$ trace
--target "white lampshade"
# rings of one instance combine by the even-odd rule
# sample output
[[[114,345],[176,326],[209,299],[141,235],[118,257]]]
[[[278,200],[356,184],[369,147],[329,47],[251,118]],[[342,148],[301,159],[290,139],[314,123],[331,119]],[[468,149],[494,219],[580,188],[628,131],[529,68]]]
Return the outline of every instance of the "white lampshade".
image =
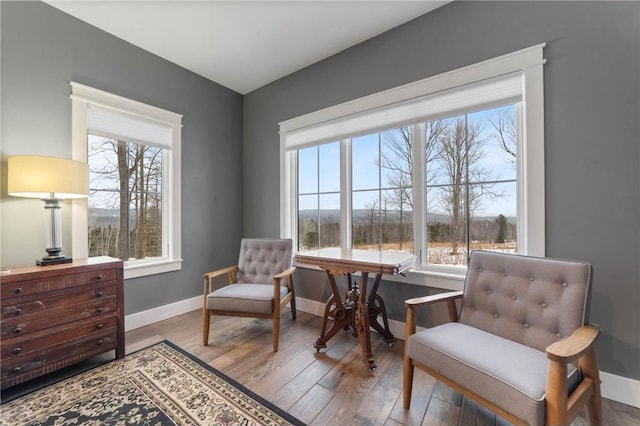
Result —
[[[31,155],[13,156],[8,158],[8,193],[13,196],[45,199],[50,198],[62,199],[87,197],[89,193],[88,174],[88,166],[85,162],[61,158]]]

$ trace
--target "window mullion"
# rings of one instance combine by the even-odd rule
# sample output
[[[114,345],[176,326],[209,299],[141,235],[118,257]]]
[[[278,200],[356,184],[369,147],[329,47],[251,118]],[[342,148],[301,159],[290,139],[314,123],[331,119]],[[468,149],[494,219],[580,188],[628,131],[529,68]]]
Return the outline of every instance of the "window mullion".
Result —
[[[469,124],[469,119],[468,114],[464,114],[465,130],[465,159],[464,161],[465,173],[465,246],[467,259],[469,258],[471,246],[471,211],[470,200],[471,194],[469,169],[470,157]]]
[[[426,264],[426,157],[426,123],[420,123],[413,126],[412,131],[412,156],[413,160],[412,169],[413,176],[412,177],[413,182],[412,186],[413,200],[414,242],[414,253],[420,257],[418,260],[419,264]]]
[[[344,248],[352,248],[352,199],[351,195],[352,187],[352,170],[351,139],[344,139],[340,141],[340,228],[341,232],[340,239],[340,246]]]

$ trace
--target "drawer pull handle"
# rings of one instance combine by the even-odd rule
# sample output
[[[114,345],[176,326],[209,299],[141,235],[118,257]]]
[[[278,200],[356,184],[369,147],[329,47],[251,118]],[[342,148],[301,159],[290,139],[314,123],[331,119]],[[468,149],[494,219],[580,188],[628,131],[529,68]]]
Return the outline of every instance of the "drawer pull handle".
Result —
[[[20,333],[21,333],[22,329],[20,327],[16,326],[12,331],[13,334],[16,335]]]
[[[104,279],[104,275],[102,274],[101,274],[97,276],[96,275],[96,280],[98,281],[102,281],[100,280]]]
[[[101,308],[97,308],[96,311],[98,313],[102,313],[104,312],[104,308],[100,307]]]
[[[105,294],[101,291],[99,291],[96,293],[96,297],[99,298],[103,296]]]
[[[16,288],[13,291],[14,294],[18,294],[22,293],[22,288],[20,287]]]
[[[15,307],[13,312],[15,316],[20,315],[22,311],[22,308],[20,307]]]
[[[12,349],[12,353],[15,355],[19,355],[17,354],[21,353],[21,347],[16,347]]]
[[[105,341],[104,343],[104,340],[101,339],[97,341],[97,346],[101,346],[104,345]]]
[[[98,330],[102,329],[104,326],[105,325],[101,323],[97,325],[96,328]]]
[[[15,374],[19,374],[21,371],[21,367],[19,366],[12,368],[12,372]]]

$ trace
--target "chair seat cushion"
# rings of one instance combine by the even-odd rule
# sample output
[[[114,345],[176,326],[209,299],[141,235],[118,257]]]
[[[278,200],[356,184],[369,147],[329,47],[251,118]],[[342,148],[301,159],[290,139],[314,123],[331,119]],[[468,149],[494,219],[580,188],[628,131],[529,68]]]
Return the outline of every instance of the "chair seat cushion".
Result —
[[[545,353],[538,350],[467,325],[458,323],[449,323],[422,331],[410,336],[407,349],[409,357],[499,406],[532,425],[543,424],[545,416],[545,400],[547,369],[547,358]],[[569,389],[575,387],[578,381],[578,374],[576,369],[569,365]]]
[[[207,309],[231,312],[254,313],[260,313],[269,314],[274,312],[274,284],[252,284],[240,283],[226,286],[207,295]],[[287,294],[289,289],[285,286],[281,286],[280,291],[280,296],[282,300]]]

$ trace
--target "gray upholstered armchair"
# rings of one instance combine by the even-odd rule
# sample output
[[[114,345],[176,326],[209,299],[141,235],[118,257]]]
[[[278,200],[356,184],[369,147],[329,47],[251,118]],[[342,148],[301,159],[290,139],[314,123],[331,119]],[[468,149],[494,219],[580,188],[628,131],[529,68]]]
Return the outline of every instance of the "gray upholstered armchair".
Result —
[[[415,366],[515,424],[546,425],[568,425],[586,404],[591,424],[601,424],[602,416],[599,374],[594,346],[599,329],[587,323],[592,267],[587,263],[474,250],[470,258],[464,290],[408,300],[404,303],[407,309],[404,373],[404,407],[409,409]],[[447,302],[451,322],[416,333],[415,310],[436,302]],[[458,316],[456,299],[461,299],[461,310]]]
[[[295,321],[296,313],[293,274],[295,268],[291,267],[292,253],[292,241],[288,239],[242,239],[238,264],[237,265],[204,274],[203,318],[203,345],[208,346],[210,318],[213,315],[250,317],[257,318],[271,318],[273,322],[273,351],[278,351],[280,313],[290,302],[292,317]],[[213,291],[213,278],[224,275],[228,276],[229,285]]]

